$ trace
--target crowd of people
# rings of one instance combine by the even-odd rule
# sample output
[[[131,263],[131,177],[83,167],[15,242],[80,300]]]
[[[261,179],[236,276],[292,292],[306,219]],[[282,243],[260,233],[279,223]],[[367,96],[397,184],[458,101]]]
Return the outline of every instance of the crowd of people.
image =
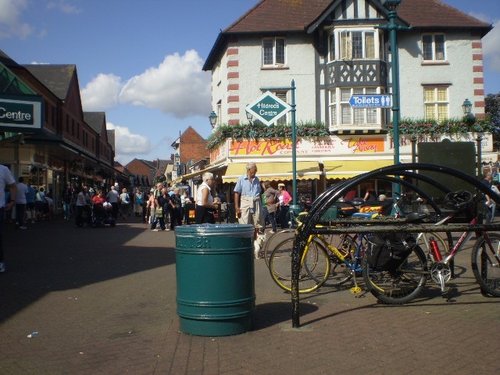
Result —
[[[133,217],[140,220],[149,226],[154,231],[175,229],[175,226],[188,223],[188,219],[184,209],[185,205],[191,202],[186,191],[182,191],[178,188],[170,188],[160,181],[154,188],[144,190],[139,187],[134,188],[130,193],[126,187],[120,188],[118,184],[113,185],[107,190],[89,188],[85,185],[78,189],[68,187],[68,191],[64,195],[68,199],[64,198],[64,216],[67,221],[72,216],[74,216],[76,225],[80,227],[86,225],[105,224],[115,225],[116,221],[128,221]]]
[[[17,228],[23,230],[27,229],[27,224],[46,219],[50,219],[53,215],[55,210],[53,197],[51,192],[46,192],[43,186],[38,187],[26,182],[23,177],[20,177],[16,183],[17,192],[15,199],[15,204],[10,207],[5,207],[4,218],[7,222],[12,222],[16,224]],[[5,197],[6,201],[12,199],[9,191],[5,191]]]

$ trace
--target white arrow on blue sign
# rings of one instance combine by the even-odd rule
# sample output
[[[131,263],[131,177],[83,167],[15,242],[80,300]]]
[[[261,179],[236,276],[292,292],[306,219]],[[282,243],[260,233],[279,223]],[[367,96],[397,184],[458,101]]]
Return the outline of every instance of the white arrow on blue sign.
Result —
[[[376,94],[367,94],[365,95],[352,95],[349,101],[350,106],[353,108],[388,108],[392,107],[392,95]]]

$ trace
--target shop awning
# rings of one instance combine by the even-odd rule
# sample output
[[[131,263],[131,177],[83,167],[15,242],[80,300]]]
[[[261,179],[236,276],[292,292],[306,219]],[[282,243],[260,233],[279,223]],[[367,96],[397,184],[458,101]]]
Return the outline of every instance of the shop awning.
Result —
[[[325,175],[327,179],[330,178],[348,178],[355,177],[363,173],[369,172],[375,169],[386,167],[389,165],[393,165],[395,161],[387,159],[388,160],[330,160],[323,162]]]
[[[180,181],[194,178],[198,176],[202,176],[205,172],[213,172],[223,168],[227,165],[224,163],[221,164],[218,164],[206,167],[206,168],[199,170],[180,176],[175,180],[179,182],[181,182]]]
[[[324,161],[324,169],[325,175],[327,179],[340,179],[351,178],[364,173],[380,168],[391,165],[393,165],[393,160],[387,160],[348,160],[344,161],[338,160]]]
[[[292,162],[262,162],[260,163],[256,163],[258,168],[257,175],[261,181],[292,180]],[[296,163],[296,176],[297,180],[319,179],[321,174],[319,167],[318,162],[314,161],[300,161]],[[239,177],[246,174],[246,167],[247,163],[232,163],[228,165],[225,175],[223,177],[223,183],[236,182]]]

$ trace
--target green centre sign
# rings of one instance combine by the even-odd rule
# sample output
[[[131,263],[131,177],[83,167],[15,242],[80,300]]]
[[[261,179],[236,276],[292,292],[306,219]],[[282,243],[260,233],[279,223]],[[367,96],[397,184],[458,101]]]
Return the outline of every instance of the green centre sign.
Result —
[[[291,106],[286,103],[270,92],[268,91],[265,93],[253,103],[246,107],[246,111],[250,113],[259,120],[266,125],[270,125],[277,121],[281,117],[287,113],[291,110]]]
[[[41,129],[42,125],[42,98],[30,96],[10,97],[0,96],[0,130],[5,131],[21,131],[24,129]]]

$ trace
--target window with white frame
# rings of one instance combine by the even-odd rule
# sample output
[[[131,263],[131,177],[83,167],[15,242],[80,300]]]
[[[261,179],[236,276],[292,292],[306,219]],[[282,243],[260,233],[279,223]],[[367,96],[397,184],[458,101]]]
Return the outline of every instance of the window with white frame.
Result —
[[[445,38],[444,34],[423,34],[422,37],[422,43],[423,61],[446,61],[445,44]]]
[[[216,110],[217,118],[215,127],[222,123],[222,105],[220,100],[219,100],[216,105]]]
[[[285,38],[275,37],[277,38],[267,38],[263,39],[262,44],[262,62],[263,66],[267,67],[280,66],[285,65],[286,61],[286,43]]]
[[[286,103],[287,103],[287,92],[285,91],[275,91],[274,94],[281,100]],[[286,125],[287,123],[287,121],[288,115],[284,115],[278,119],[275,124],[278,125]]]
[[[358,60],[365,59],[367,60],[380,58],[379,57],[380,42],[378,36],[378,32],[373,29],[362,29],[358,30],[344,29],[335,29],[329,38],[329,57],[330,61],[335,60]]]
[[[448,90],[448,86],[425,86],[424,89],[424,96],[425,118],[427,120],[434,120],[441,121],[449,118],[449,109]]]
[[[335,45],[336,41],[335,34],[333,33],[331,33],[328,38],[329,51],[328,52],[328,59],[329,61],[333,61],[336,59],[335,56],[335,52],[336,50]]]
[[[381,109],[377,108],[352,108],[349,102],[352,95],[361,94],[375,94],[379,93],[377,88],[337,88],[329,91],[329,115],[330,127],[334,127],[337,128],[345,126],[345,129],[355,127],[363,127],[377,125],[381,124]]]

